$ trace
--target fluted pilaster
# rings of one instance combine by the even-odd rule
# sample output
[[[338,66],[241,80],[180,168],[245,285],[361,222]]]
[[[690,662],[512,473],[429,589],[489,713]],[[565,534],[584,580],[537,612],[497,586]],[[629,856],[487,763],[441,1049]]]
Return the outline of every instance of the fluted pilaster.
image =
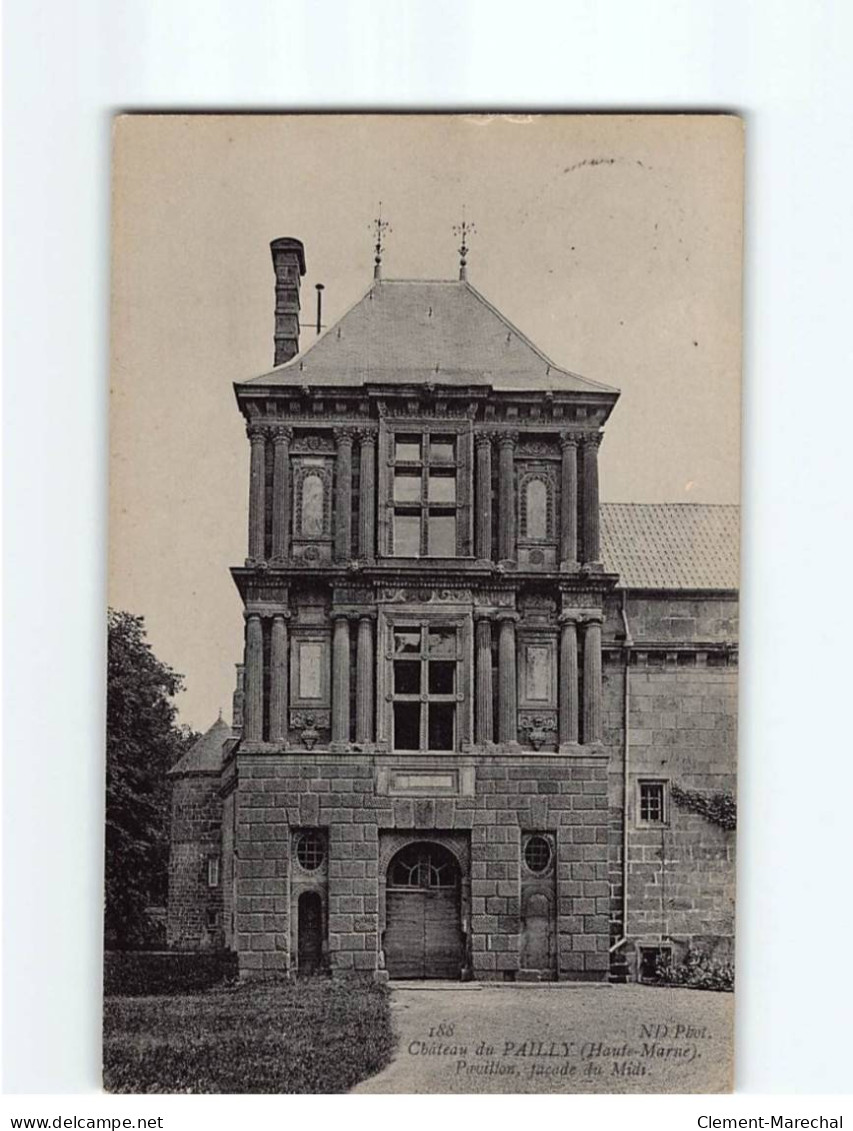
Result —
[[[360,435],[360,452],[359,531],[358,554],[362,560],[372,561],[374,557],[376,516],[375,497],[376,437],[372,430],[361,430]]]
[[[250,742],[261,742],[263,735],[263,635],[261,617],[256,614],[246,614],[244,716],[243,738]]]
[[[602,738],[602,666],[601,643],[601,619],[588,619],[584,626],[584,637],[583,658],[584,662],[583,707],[583,744],[599,743]]]
[[[350,733],[350,638],[349,621],[346,615],[333,614],[334,622],[333,630],[331,740],[333,744],[341,749],[349,743]]]
[[[504,745],[517,744],[517,671],[516,648],[516,622],[519,616],[514,613],[499,613],[498,672],[499,691],[498,700],[498,742]]]
[[[351,509],[352,487],[352,457],[353,433],[351,429],[343,428],[335,431],[337,446],[336,469],[335,534],[335,558],[339,561],[348,561],[351,556]]]
[[[355,739],[357,743],[366,744],[373,742],[374,696],[374,653],[373,618],[368,615],[362,615],[358,622],[356,672],[356,728]]]
[[[475,515],[476,531],[476,555],[479,559],[490,560],[492,556],[492,437],[486,433],[477,433],[476,438],[476,511]]]
[[[562,455],[561,478],[560,560],[562,565],[570,569],[577,565],[577,514],[578,506],[577,483],[577,436],[572,433],[563,433],[560,438]]]
[[[287,645],[288,637],[287,620],[285,614],[275,614],[272,619],[270,647],[270,696],[269,741],[282,743],[286,737],[287,729],[288,694]]]
[[[272,528],[272,557],[274,562],[283,562],[288,558],[290,546],[290,444],[293,434],[291,429],[279,426],[273,430],[274,460],[273,471]]]
[[[578,665],[577,634],[576,619],[564,615],[561,619],[560,638],[559,683],[559,742],[561,746],[576,744],[579,740]]]
[[[488,616],[479,616],[475,624],[475,714],[476,740],[479,745],[494,742],[492,661],[492,630],[491,621]]]
[[[583,564],[600,563],[599,504],[598,449],[602,437],[600,432],[584,436],[581,450],[582,454],[583,528]]]
[[[514,459],[518,435],[514,432],[501,433],[498,439],[499,455],[499,502],[498,525],[498,556],[501,561],[513,563],[516,561],[516,512]]]
[[[252,425],[246,430],[251,444],[250,465],[248,549],[250,563],[260,562],[265,559],[265,474],[266,430],[260,426]]]

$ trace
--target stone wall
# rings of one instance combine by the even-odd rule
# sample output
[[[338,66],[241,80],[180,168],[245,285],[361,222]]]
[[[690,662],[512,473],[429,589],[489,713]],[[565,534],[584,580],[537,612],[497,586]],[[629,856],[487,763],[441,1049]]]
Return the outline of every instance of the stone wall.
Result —
[[[669,945],[676,957],[691,944],[713,951],[732,951],[734,929],[735,833],[672,802],[672,786],[709,796],[735,792],[737,719],[736,603],[729,599],[679,600],[645,597],[628,600],[629,620],[633,643],[629,675],[628,873],[627,947],[623,949],[632,972],[636,972],[639,946]],[[622,936],[622,846],[625,656],[620,647],[607,652],[604,675],[605,743],[609,751],[610,852],[613,941]],[[644,823],[638,810],[641,781],[665,783],[665,811],[662,823]],[[612,642],[622,621],[613,618]]]
[[[561,978],[602,979],[608,976],[609,923],[607,770],[602,757],[532,754],[443,758],[440,770],[459,775],[454,796],[392,796],[393,770],[424,770],[424,758],[358,754],[238,755],[236,944],[242,972],[292,969],[291,834],[294,829],[323,828],[329,832],[328,939],[332,972],[373,971],[381,964],[381,834],[407,832],[429,841],[445,832],[464,833],[470,847],[470,874],[463,882],[471,897],[468,912],[468,959],[472,976],[481,980],[512,979],[519,970],[521,832],[551,832],[556,839],[556,917],[558,974]]]
[[[208,862],[210,858],[220,859],[222,836],[222,804],[219,794],[220,774],[197,774],[175,778],[172,791],[172,801],[167,928],[167,945],[176,949],[209,949],[224,946],[222,903],[222,870],[220,865],[219,883],[214,887],[208,885]]]

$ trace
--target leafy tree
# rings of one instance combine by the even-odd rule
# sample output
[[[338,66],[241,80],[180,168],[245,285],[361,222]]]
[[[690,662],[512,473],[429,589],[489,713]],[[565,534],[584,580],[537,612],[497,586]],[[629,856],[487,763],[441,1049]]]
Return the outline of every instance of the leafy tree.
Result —
[[[147,642],[144,618],[110,608],[108,615],[106,858],[105,865],[105,936],[108,947],[142,946],[152,938],[144,908],[165,901],[168,860],[169,789],[166,773],[198,736],[193,731],[175,724],[176,709],[172,701],[183,686],[183,678],[158,659]]]

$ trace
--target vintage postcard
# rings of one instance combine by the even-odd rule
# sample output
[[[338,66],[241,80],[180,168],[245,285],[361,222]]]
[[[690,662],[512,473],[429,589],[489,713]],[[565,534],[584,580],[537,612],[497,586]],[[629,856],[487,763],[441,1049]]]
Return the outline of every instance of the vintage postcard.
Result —
[[[731,1089],[733,1053],[743,143],[743,122],[728,115],[159,115],[121,115],[114,126],[110,564],[104,1078],[107,1090],[137,1092],[717,1092]]]

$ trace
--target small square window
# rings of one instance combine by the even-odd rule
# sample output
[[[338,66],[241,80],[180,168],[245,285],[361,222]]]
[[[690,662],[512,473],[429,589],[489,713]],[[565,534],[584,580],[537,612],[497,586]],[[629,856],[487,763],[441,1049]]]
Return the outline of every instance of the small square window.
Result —
[[[638,973],[640,982],[657,983],[665,980],[667,972],[672,964],[672,951],[670,946],[640,946],[639,951],[639,968]]]
[[[421,458],[421,441],[419,436],[405,436],[397,435],[395,442],[395,462],[418,462]]]
[[[433,436],[430,441],[430,463],[447,462],[453,463],[455,459],[455,445],[453,437],[437,436]]]
[[[665,783],[661,781],[640,781],[639,786],[639,821],[644,824],[663,824],[665,820]]]
[[[429,475],[428,492],[429,502],[439,504],[454,504],[456,500],[456,478],[454,474],[440,473],[432,473]]]
[[[220,875],[220,862],[219,857],[209,857],[207,863],[207,882],[209,887],[218,887]]]
[[[394,630],[394,650],[395,654],[419,654],[421,647],[421,631],[419,627],[405,628],[401,627]]]
[[[396,472],[394,478],[394,500],[398,503],[420,503],[421,491],[421,477],[420,472]]]
[[[412,661],[395,661],[394,666],[394,694],[416,695],[420,694],[420,684],[421,664],[419,660]]]

